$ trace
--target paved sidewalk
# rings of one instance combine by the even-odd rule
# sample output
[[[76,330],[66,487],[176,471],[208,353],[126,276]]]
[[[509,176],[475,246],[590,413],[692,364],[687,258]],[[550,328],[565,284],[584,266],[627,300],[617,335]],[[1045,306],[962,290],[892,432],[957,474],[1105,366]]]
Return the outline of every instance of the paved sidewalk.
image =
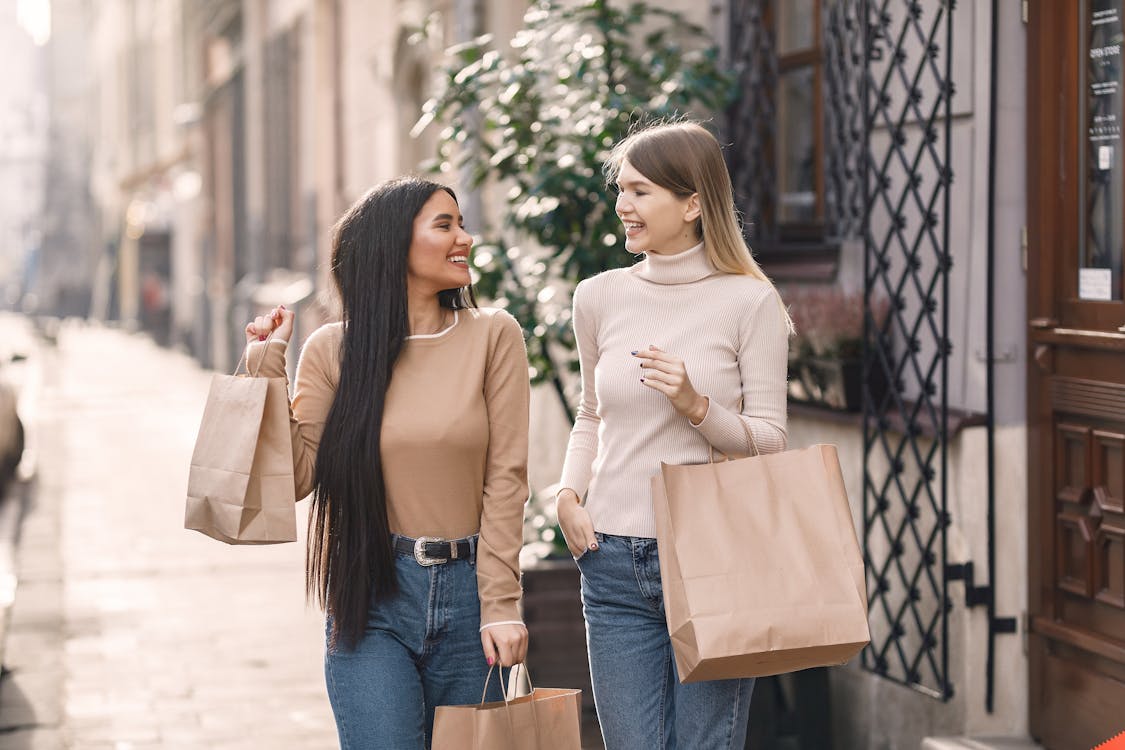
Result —
[[[39,462],[16,558],[19,580],[7,634],[4,678],[0,684],[0,747],[8,750],[71,748],[98,750],[186,749],[321,750],[337,746],[322,675],[322,617],[304,602],[302,544],[232,548],[181,528],[188,463],[210,376],[188,358],[159,348],[142,337],[71,322],[61,329],[57,347],[37,351],[42,375],[33,437]],[[298,527],[303,530],[304,504],[299,505]]]

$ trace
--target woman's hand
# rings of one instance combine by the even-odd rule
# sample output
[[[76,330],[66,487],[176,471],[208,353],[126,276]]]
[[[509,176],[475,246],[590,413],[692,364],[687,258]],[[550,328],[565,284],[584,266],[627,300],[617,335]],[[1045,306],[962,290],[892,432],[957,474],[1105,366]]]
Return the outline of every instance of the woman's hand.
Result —
[[[693,425],[699,425],[707,415],[709,404],[708,398],[699,394],[694,388],[689,378],[682,360],[653,346],[649,346],[646,350],[637,351],[632,354],[641,360],[642,376],[641,380],[642,384],[664,394],[678,413],[690,420]]]
[[[580,503],[578,496],[572,489],[565,488],[556,495],[556,514],[567,545],[573,557],[577,559],[589,550],[596,551],[598,546],[592,522],[588,512]]]
[[[267,315],[257,317],[245,327],[245,331],[247,343],[255,341],[263,341],[274,331],[276,337],[289,341],[293,332],[295,313],[282,306],[276,307]]]
[[[487,661],[491,665],[498,661],[501,666],[510,667],[516,664],[523,663],[526,657],[528,644],[528,632],[525,626],[521,624],[500,624],[484,628],[481,632],[482,647]]]

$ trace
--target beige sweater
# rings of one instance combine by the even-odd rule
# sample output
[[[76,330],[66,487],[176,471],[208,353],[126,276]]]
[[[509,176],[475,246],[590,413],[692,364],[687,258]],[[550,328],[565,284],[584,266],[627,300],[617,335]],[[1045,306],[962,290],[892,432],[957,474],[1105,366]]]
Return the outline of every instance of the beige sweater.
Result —
[[[656,537],[649,479],[658,472],[660,463],[689,464],[708,462],[710,446],[727,455],[749,454],[748,428],[760,454],[786,449],[786,393],[788,329],[779,299],[769,284],[751,277],[718,272],[708,261],[702,244],[676,256],[651,256],[632,267],[604,272],[579,284],[573,296],[573,321],[582,372],[582,397],[568,446],[561,482],[584,499],[596,531],[623,536]],[[630,353],[653,345],[682,359],[694,388],[709,399],[709,410],[698,427],[676,412],[664,395],[642,384],[640,361]]]
[[[479,532],[477,575],[482,625],[519,621],[520,579],[518,556],[522,541],[523,508],[528,497],[527,468],[529,416],[528,362],[522,332],[514,318],[499,309],[459,310],[454,324],[437,335],[408,337],[397,361],[386,397],[381,443],[390,529],[408,537],[430,536],[456,540]],[[306,341],[299,361],[291,413],[296,492],[299,499],[312,491],[316,454],[338,381],[343,326],[339,323],[319,327]],[[285,377],[285,346],[253,344],[247,357],[251,372],[265,351],[259,376]]]

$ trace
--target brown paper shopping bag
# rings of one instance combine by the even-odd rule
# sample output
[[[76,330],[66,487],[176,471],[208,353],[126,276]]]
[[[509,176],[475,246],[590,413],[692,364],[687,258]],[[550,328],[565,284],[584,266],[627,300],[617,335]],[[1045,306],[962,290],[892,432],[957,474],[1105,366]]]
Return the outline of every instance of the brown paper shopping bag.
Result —
[[[184,528],[192,529],[229,544],[263,544],[296,541],[295,494],[287,386],[285,379],[216,374],[212,381],[190,466]]]
[[[835,446],[817,445],[804,449],[700,465],[678,466],[663,464],[652,485],[666,617],[681,682],[769,675],[846,662],[869,642],[864,569]]]
[[[533,688],[530,694],[510,700],[455,706],[440,706],[436,708],[432,740],[432,750],[581,750],[580,726],[581,716],[581,691],[576,689]]]

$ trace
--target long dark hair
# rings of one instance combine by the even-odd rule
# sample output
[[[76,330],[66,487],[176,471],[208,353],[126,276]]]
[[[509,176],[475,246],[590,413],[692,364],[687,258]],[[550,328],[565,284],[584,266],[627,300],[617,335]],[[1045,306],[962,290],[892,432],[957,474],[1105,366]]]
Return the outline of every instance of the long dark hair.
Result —
[[[329,645],[353,648],[363,636],[372,597],[383,598],[397,591],[387,509],[380,441],[386,394],[396,360],[408,333],[407,270],[415,217],[434,193],[442,189],[457,199],[451,188],[415,177],[389,181],[372,189],[343,215],[334,228],[331,271],[342,301],[343,325],[339,381],[317,453],[313,499],[309,519],[306,584],[309,595],[315,597],[333,621]],[[477,306],[470,287],[443,291],[438,298],[443,307],[455,309]]]

